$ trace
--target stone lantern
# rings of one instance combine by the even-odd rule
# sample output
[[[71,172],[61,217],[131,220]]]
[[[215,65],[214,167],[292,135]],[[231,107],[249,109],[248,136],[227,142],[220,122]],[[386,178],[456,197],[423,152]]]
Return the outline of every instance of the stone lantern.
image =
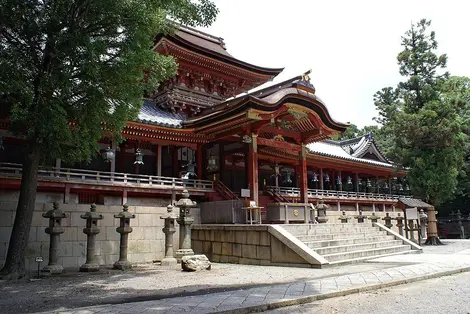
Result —
[[[95,251],[96,236],[100,231],[98,224],[98,220],[103,219],[103,215],[96,212],[96,205],[92,204],[89,212],[84,213],[80,217],[86,220],[86,228],[83,229],[83,233],[87,234],[87,250],[86,263],[81,266],[80,269],[81,272],[91,272],[99,270],[99,265],[96,258],[96,249]]]
[[[323,200],[320,200],[320,203],[316,206],[317,210],[317,215],[316,219],[318,223],[326,223],[329,219],[327,216],[327,209],[329,209],[329,205],[325,204],[324,204]]]
[[[424,209],[420,209],[418,217],[419,217],[420,225],[420,230],[422,240],[427,238],[426,234],[427,218],[428,217],[426,213],[422,210]]]
[[[357,219],[358,223],[364,223],[364,222],[367,217],[363,215],[362,210],[359,210],[359,215],[356,215],[355,218]]]
[[[59,238],[60,234],[64,233],[64,229],[61,225],[61,219],[68,217],[63,211],[59,209],[59,205],[56,201],[53,204],[53,209],[47,212],[42,214],[43,217],[49,219],[49,226],[45,230],[46,233],[50,235],[49,257],[49,261],[48,265],[44,267],[42,271],[52,274],[59,274],[63,272],[63,266],[57,263],[57,254]]]
[[[391,221],[392,219],[392,217],[390,217],[389,213],[386,213],[386,216],[381,220],[384,220],[385,224],[384,222],[385,227],[389,228],[389,229],[393,227],[393,225]]]
[[[342,211],[342,215],[338,218],[341,222],[342,223],[348,223],[349,217],[347,216],[345,211]]]
[[[159,218],[164,219],[164,227],[162,230],[165,235],[165,257],[162,259],[161,264],[163,266],[169,266],[173,265],[177,263],[177,261],[174,257],[173,242],[173,234],[176,232],[175,223],[177,216],[173,211],[173,205],[168,205],[166,214]]]
[[[397,217],[393,218],[397,221],[396,225],[399,231],[399,233],[402,237],[403,235],[403,226],[404,226],[403,222],[404,216],[403,218],[399,212],[397,216]]]
[[[366,217],[373,223],[377,223],[377,221],[381,218],[377,216],[376,216],[374,212],[370,215],[372,216]]]
[[[197,205],[196,203],[189,199],[189,194],[187,190],[184,190],[182,194],[182,198],[174,205],[180,209],[179,214],[177,221],[180,226],[179,235],[179,248],[176,252],[176,259],[181,260],[182,256],[189,255],[194,255],[194,252],[191,248],[191,225],[194,221],[194,217],[190,217],[190,209],[196,207]]]
[[[115,262],[113,268],[123,270],[132,268],[131,263],[127,260],[128,242],[128,234],[132,232],[132,227],[130,227],[130,219],[135,218],[135,215],[129,212],[128,211],[128,205],[124,203],[123,207],[123,211],[118,213],[113,216],[120,220],[120,226],[116,230],[120,235],[120,253],[119,260]]]

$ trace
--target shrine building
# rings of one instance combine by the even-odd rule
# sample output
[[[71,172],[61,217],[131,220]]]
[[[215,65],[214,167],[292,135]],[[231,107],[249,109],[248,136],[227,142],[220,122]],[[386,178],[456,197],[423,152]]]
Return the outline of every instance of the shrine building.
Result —
[[[170,203],[178,200],[183,190],[188,190],[192,199],[201,204],[199,222],[218,222],[210,217],[204,217],[204,207],[216,212],[219,204],[229,201],[239,201],[233,210],[237,211],[236,218],[228,218],[224,223],[245,224],[243,209],[249,201],[261,210],[261,222],[265,224],[285,222],[278,214],[270,215],[269,210],[278,212],[288,204],[318,204],[320,200],[329,206],[329,212],[358,214],[359,210],[366,212],[394,213],[398,198],[409,193],[404,171],[399,171],[382,153],[371,134],[347,140],[334,140],[347,129],[349,124],[334,119],[306,73],[285,81],[251,92],[255,88],[273,80],[284,69],[262,67],[239,60],[226,51],[224,39],[181,25],[174,34],[156,36],[153,50],[161,54],[174,56],[178,64],[178,74],[145,98],[137,119],[128,122],[122,132],[124,141],[120,143],[111,138],[104,138],[99,142],[100,152],[83,163],[67,164],[59,159],[41,167],[39,173],[37,207],[44,211],[55,200],[72,212],[95,203],[98,207],[117,208],[127,203],[130,208],[164,208]],[[2,140],[0,155],[0,199],[4,202],[16,202],[21,181],[22,140],[7,131],[8,126],[6,121],[0,124]],[[290,223],[314,221],[305,214],[297,220],[291,216]],[[40,216],[38,218],[35,242],[39,240]],[[73,213],[70,223],[78,228],[80,221],[74,223]],[[148,223],[153,226],[161,223],[156,219]],[[135,260],[149,260],[150,255]]]

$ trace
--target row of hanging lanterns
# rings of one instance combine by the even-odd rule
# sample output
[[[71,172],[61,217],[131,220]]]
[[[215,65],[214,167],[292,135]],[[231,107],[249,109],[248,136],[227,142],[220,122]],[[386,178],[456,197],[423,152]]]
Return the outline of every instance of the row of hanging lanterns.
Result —
[[[102,154],[102,156],[105,162],[110,162],[115,159],[115,153],[113,149],[111,149],[108,145],[108,148]],[[135,159],[134,164],[139,165],[144,165],[143,158],[143,154],[140,148],[137,148],[135,152]]]

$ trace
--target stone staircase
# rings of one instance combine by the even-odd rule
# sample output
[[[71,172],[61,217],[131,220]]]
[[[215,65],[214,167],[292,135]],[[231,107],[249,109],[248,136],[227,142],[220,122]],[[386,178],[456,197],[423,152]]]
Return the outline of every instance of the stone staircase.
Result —
[[[342,224],[327,224],[291,225],[281,225],[284,229],[328,261],[330,265],[365,260],[390,255],[414,252],[409,244],[405,244],[403,240],[398,238],[393,235],[390,235],[369,223],[346,223]]]

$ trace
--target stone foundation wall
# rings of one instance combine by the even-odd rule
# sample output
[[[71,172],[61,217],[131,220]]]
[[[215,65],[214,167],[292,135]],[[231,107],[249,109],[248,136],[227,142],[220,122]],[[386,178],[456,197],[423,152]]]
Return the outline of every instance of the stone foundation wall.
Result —
[[[301,266],[310,267],[310,265],[300,256],[268,232],[269,226],[265,225],[258,226],[254,225],[194,225],[192,231],[192,246],[195,253],[204,254],[213,262],[237,263],[241,264],[262,265],[280,265]]]
[[[164,235],[162,231],[164,223],[160,216],[167,212],[165,207],[130,206],[129,211],[135,214],[136,218],[131,220],[131,225],[133,232],[129,234],[128,260],[133,263],[150,262],[164,258]],[[61,221],[66,233],[61,234],[58,251],[59,263],[65,268],[77,268],[85,262],[86,256],[86,235],[82,232],[86,221],[79,216],[88,211],[91,205],[67,204],[60,204],[60,208],[69,216]],[[119,259],[119,248],[120,234],[116,232],[116,228],[120,221],[113,216],[122,210],[122,206],[111,206],[97,205],[97,211],[103,214],[104,218],[98,222],[101,231],[97,236],[96,248],[100,263],[104,265],[110,265]],[[49,235],[44,232],[50,221],[41,215],[52,208],[52,203],[37,203],[34,212],[25,261],[27,269],[33,270],[38,268],[34,258],[41,255],[44,259],[43,266],[48,264]],[[0,203],[0,267],[4,264],[8,248],[9,241],[14,220],[17,202],[4,202]],[[195,222],[199,224],[199,209],[191,209],[191,215],[195,218]],[[174,237],[175,250],[179,245],[178,227]],[[173,211],[178,212],[177,207]]]

